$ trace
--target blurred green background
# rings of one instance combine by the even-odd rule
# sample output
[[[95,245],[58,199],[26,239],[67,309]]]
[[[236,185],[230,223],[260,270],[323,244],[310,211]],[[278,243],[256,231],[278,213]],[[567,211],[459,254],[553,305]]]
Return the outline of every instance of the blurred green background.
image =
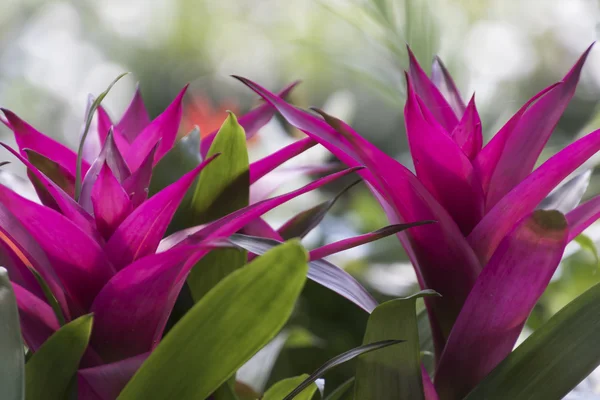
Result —
[[[318,106],[351,123],[357,131],[410,167],[402,115],[404,99],[403,70],[407,65],[405,44],[409,44],[426,70],[435,54],[440,56],[452,73],[466,101],[474,92],[488,138],[531,96],[562,77],[585,48],[598,37],[600,6],[596,0],[261,0],[74,0],[70,1],[0,0],[0,105],[14,111],[40,130],[74,147],[77,142],[88,93],[99,93],[120,73],[131,70],[132,74],[118,83],[104,102],[115,117],[125,109],[138,81],[151,115],[157,116],[187,82],[191,83],[182,130],[197,124],[205,133],[219,126],[228,108],[242,114],[256,104],[256,97],[228,75],[244,75],[275,91],[298,78],[304,82],[294,90],[291,101],[303,107]],[[289,328],[298,327],[277,361],[270,381],[311,371],[332,356],[360,344],[367,316],[348,302],[313,284],[309,284]],[[340,254],[330,260],[352,272],[381,299],[405,295],[416,289],[416,279],[396,239],[391,238]],[[588,59],[575,97],[551,139],[543,157],[551,155],[578,136],[600,127],[600,118],[596,117],[600,88],[600,48],[595,48]],[[597,259],[589,249],[582,251],[573,243],[557,276],[532,316],[530,326],[534,328],[600,278]],[[358,186],[342,199],[319,229],[307,238],[308,247],[385,226],[385,218],[364,187]],[[258,138],[250,143],[251,158],[256,159],[294,140],[299,135],[277,118],[265,127]],[[298,211],[334,194],[341,186],[304,197],[268,217],[277,226]],[[310,165],[332,160],[324,150],[317,147],[293,162]],[[24,170],[12,163],[0,176],[2,183],[15,184]],[[351,363],[328,376],[328,387],[334,387],[349,375]],[[600,192],[600,181],[594,176],[586,197]],[[14,143],[8,129],[0,125],[0,140]],[[600,231],[594,226],[587,234],[594,240],[600,240]],[[299,186],[307,180],[299,179],[278,191]]]

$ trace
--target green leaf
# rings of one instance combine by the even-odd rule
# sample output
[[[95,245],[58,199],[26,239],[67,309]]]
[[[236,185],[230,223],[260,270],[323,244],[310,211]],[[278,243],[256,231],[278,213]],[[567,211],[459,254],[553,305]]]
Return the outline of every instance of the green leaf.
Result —
[[[600,265],[600,258],[595,244],[591,238],[583,234],[579,234],[581,235],[576,236],[574,240],[576,242],[580,245],[582,249],[589,251],[594,257],[595,261],[597,265]]]
[[[19,317],[16,301],[8,276],[6,269],[0,267],[0,389],[2,393],[2,398],[9,400],[20,400],[24,398],[24,348],[21,336]]]
[[[353,387],[355,378],[353,377],[348,380],[338,387],[328,396],[327,396],[325,400],[340,400],[351,399],[352,392],[350,389]]]
[[[308,378],[307,373],[300,376],[284,379],[274,384],[264,395],[262,400],[280,400],[282,399],[295,388]],[[294,398],[297,400],[311,400],[314,394],[318,390],[317,386],[314,382],[309,384],[305,389]]]
[[[112,88],[120,79],[128,74],[127,72],[120,75],[111,82],[105,91],[100,94],[89,106],[86,112],[85,123],[78,149],[76,166],[75,189],[75,200],[78,201],[81,193],[82,177],[82,163],[84,143],[90,128],[95,112],[103,100]]]
[[[428,372],[433,375],[435,368],[435,356],[434,358],[435,351],[428,314],[426,308],[417,313],[417,323],[418,327],[420,348],[422,357],[422,363]]]
[[[246,266],[232,273],[219,283],[178,322],[157,347],[128,384],[120,396],[120,400],[149,398],[168,399],[204,399],[216,390],[261,348],[278,333],[288,319],[305,282],[308,269],[308,254],[296,239],[273,249]]]
[[[395,339],[402,339],[406,341],[402,346],[395,346],[386,350],[365,355],[360,357],[357,364],[354,388],[356,399],[376,399],[380,400],[393,399],[424,399],[423,390],[418,329],[416,313],[416,299],[425,296],[439,295],[431,290],[425,290],[407,298],[391,300],[380,305],[373,311],[369,318],[363,344],[384,340]]]
[[[31,266],[27,266],[29,270],[34,276],[41,288],[49,305],[50,305],[56,316],[60,326],[64,326],[66,322],[64,315],[60,306],[56,298],[47,283],[41,275]]]
[[[385,341],[375,342],[360,346],[343,353],[329,360],[309,376],[284,398],[284,400],[292,400],[306,388],[322,376],[329,370],[358,356],[396,344],[404,342],[402,340],[383,340]]]
[[[207,157],[221,152],[221,156],[203,170],[200,175],[190,206],[192,225],[198,225],[210,222],[248,205],[249,201],[249,162],[244,129],[238,123],[234,114],[230,113],[218,132],[209,150]],[[201,259],[194,267],[188,277],[187,282],[190,288],[193,299],[197,302],[222,279],[246,263],[248,253],[235,249],[219,249],[211,252]]]
[[[76,374],[81,359],[88,345],[92,327],[93,317],[91,313],[78,318],[67,324],[52,335],[31,358],[25,367],[26,377],[26,400],[61,399],[66,397],[71,383]]]
[[[567,305],[530,336],[494,369],[465,399],[471,400],[484,399],[526,399],[531,400],[558,399],[563,397],[600,365],[600,346],[598,346],[598,332],[600,332],[600,284],[597,284]]]

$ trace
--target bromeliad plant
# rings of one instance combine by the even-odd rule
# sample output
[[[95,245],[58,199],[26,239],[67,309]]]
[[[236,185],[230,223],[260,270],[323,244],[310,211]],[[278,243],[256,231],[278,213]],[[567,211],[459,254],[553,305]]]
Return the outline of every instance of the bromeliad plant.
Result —
[[[590,47],[561,81],[543,90],[521,107],[484,147],[482,129],[473,97],[466,106],[452,79],[439,59],[434,60],[432,79],[428,77],[410,52],[410,70],[406,73],[407,97],[404,111],[407,136],[416,174],[369,143],[345,123],[316,109],[321,118],[291,105],[250,80],[238,78],[277,109],[288,122],[328,149],[348,166],[366,165],[359,173],[368,184],[393,223],[418,220],[436,220],[436,224],[420,226],[397,234],[415,268],[421,288],[434,290],[442,296],[425,298],[435,350],[434,389],[427,373],[413,383],[414,392],[402,392],[401,378],[388,382],[387,391],[378,391],[374,379],[386,380],[395,372],[419,370],[414,357],[379,360],[381,376],[369,376],[363,369],[355,384],[355,397],[380,399],[421,398],[462,399],[475,389],[468,398],[561,398],[600,363],[600,355],[590,338],[599,318],[591,314],[597,288],[565,309],[512,354],[512,350],[529,314],[558,266],[565,246],[600,216],[600,196],[579,205],[580,196],[572,206],[551,204],[549,208],[560,208],[567,215],[555,210],[536,210],[550,192],[600,149],[600,129],[571,144],[535,169],[536,161],[572,97]],[[586,354],[585,361],[573,358],[577,371],[566,372],[573,364],[557,364],[575,355]],[[553,194],[555,202],[569,196],[568,185]],[[380,325],[384,336],[394,332],[394,322]],[[570,347],[569,351],[561,350],[557,342]],[[578,328],[560,325],[568,321]]]
[[[273,250],[244,267],[247,255],[222,240],[243,229],[252,232],[266,225],[259,216],[292,199],[360,169],[354,167],[333,173],[294,191],[250,204],[250,190],[255,182],[292,157],[315,144],[312,140],[303,140],[249,165],[245,141],[270,119],[275,110],[266,102],[238,120],[231,113],[218,132],[207,134],[199,147],[181,148],[194,142],[193,137],[176,142],[185,87],[161,115],[150,121],[138,90],[121,120],[115,125],[100,104],[106,92],[90,103],[78,154],[46,136],[6,109],[4,122],[15,134],[18,150],[2,145],[27,167],[28,176],[39,197],[39,203],[25,199],[8,187],[0,185],[0,256],[10,275],[19,311],[21,330],[30,355],[26,368],[26,398],[63,398],[76,389],[79,399],[115,399],[123,389],[122,398],[206,398],[214,392],[232,390],[236,370],[277,333],[289,316],[306,277],[338,292],[369,312],[378,304],[350,274],[320,258],[422,223],[401,224],[312,250],[310,266],[304,249],[294,240]],[[164,177],[171,165],[165,162],[173,152],[185,160],[179,165],[190,169],[150,196],[149,191],[155,171]],[[285,229],[306,234],[323,216],[324,211],[291,218]],[[97,130],[90,130],[93,115],[97,116]],[[161,342],[167,326],[172,327],[166,341]],[[164,238],[168,228],[176,232]],[[306,171],[324,170],[320,165]],[[176,212],[184,216],[174,222]],[[242,341],[237,332],[247,333]],[[293,85],[280,94],[285,95]]]

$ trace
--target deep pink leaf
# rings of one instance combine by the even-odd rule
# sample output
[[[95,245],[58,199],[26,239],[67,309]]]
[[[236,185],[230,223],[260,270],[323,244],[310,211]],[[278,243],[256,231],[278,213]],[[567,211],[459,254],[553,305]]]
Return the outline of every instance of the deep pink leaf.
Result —
[[[109,133],[104,143],[102,150],[86,174],[83,180],[79,202],[84,209],[90,213],[94,212],[91,197],[93,188],[104,165],[107,163],[118,182],[122,182],[128,178],[131,174],[127,165],[123,159],[121,154],[114,142],[112,133]]]
[[[66,193],[70,197],[74,197],[75,189],[75,177],[70,174],[64,167],[44,156],[30,149],[23,149],[26,155],[26,159],[47,177]],[[39,196],[41,192],[46,192],[45,188],[41,188],[36,185],[37,182],[32,182],[36,188]],[[17,152],[11,151],[14,155]]]
[[[550,136],[573,96],[578,82],[581,70],[591,48],[591,45],[559,84],[543,96],[525,112],[512,132],[507,138],[502,153],[496,165],[491,178],[486,198],[486,209],[490,209],[503,197],[529,174],[533,168]]]
[[[151,350],[159,341],[172,308],[190,270],[197,262],[215,246],[211,244],[214,240],[228,237],[242,228],[248,223],[274,208],[296,197],[322,186],[355,170],[349,169],[318,180],[300,189],[244,208],[215,221],[187,237],[175,246],[164,252],[142,257],[117,273],[97,296],[92,309],[95,315],[95,327],[91,340],[92,346],[110,361],[132,356]]]
[[[589,226],[600,218],[600,195],[593,198],[575,208],[566,215],[569,227],[569,241],[573,240],[577,236],[583,232]]]
[[[70,313],[63,286],[51,265],[45,253],[36,241],[19,221],[7,208],[0,204],[0,240],[3,244],[3,255],[6,259],[4,265],[7,269],[12,281],[16,282],[29,291],[44,299],[44,295],[37,281],[28,268],[32,268],[44,279],[60,306],[66,318],[70,318]]]
[[[94,314],[95,325],[90,342],[92,347],[101,354],[106,363],[116,361],[148,352],[157,345],[164,327],[162,320],[166,322],[180,289],[172,286],[179,280],[184,281],[187,273],[182,270],[186,260],[198,251],[198,247],[178,246],[165,252],[142,257],[116,274],[105,286],[96,298],[91,310]]]
[[[97,229],[102,234],[104,238],[108,240],[114,231],[133,209],[131,202],[128,195],[113,174],[107,163],[105,163],[102,168],[92,190],[91,197]]]
[[[267,103],[266,102],[238,119],[238,123],[244,128],[247,140],[251,139],[256,133],[270,121],[275,111],[272,106]],[[202,138],[200,145],[200,152],[203,159],[207,155],[211,145],[218,131],[217,130]],[[284,99],[299,82],[296,81],[284,88],[278,95]]]
[[[474,171],[470,160],[459,146],[461,140],[468,140],[463,137],[455,142],[430,115],[428,109],[421,103],[419,98],[413,90],[411,79],[407,75],[407,99],[404,112],[408,140],[417,175],[420,181],[438,200],[450,214],[465,236],[469,233],[482,218],[484,209],[484,195],[479,181]],[[464,136],[461,132],[461,123],[458,127],[458,134]],[[467,112],[464,117],[468,119],[471,112]]]
[[[197,167],[183,176],[179,180],[165,188],[143,203],[138,207],[120,224],[106,244],[105,249],[111,260],[119,270],[139,258],[155,252],[174,214],[187,191],[204,167],[217,157],[219,153],[217,154],[205,160]]]
[[[20,286],[13,282],[12,284],[19,311],[21,330],[25,344],[34,351],[38,350],[41,346],[55,331],[59,329],[59,324],[51,307],[47,303]]]
[[[388,216],[394,218],[391,223],[404,223],[408,221],[435,220],[439,223],[411,229],[408,236],[403,232],[398,235],[417,270],[423,288],[431,288],[444,296],[443,300],[435,298],[428,304],[435,304],[437,318],[432,318],[433,324],[440,324],[447,335],[481,268],[473,252],[456,224],[448,214],[410,171],[361,137],[349,127],[338,120],[330,122],[344,130],[344,134],[312,115],[290,105],[260,86],[248,80],[237,77],[244,83],[276,107],[287,121],[323,145],[343,162],[350,166],[364,164],[369,168],[358,173],[379,192],[392,211]],[[441,331],[433,334],[442,337]],[[432,248],[431,243],[438,244]]]
[[[448,102],[457,117],[461,118],[465,112],[466,108],[462,98],[451,76],[440,58],[436,56],[432,64],[431,80],[440,91]]]
[[[381,239],[407,229],[418,226],[424,225],[430,223],[435,223],[435,221],[420,221],[415,223],[391,225],[369,233],[345,239],[319,247],[309,252],[310,260],[318,260],[333,254],[341,252],[355,247]]]
[[[130,198],[133,208],[136,208],[144,202],[148,198],[149,188],[152,176],[153,168],[153,162],[158,145],[157,143],[141,164],[138,169],[134,172],[126,179],[122,183],[124,189]]]
[[[17,115],[10,111],[5,109],[0,109],[3,111],[9,122],[15,135],[16,142],[22,155],[25,156],[24,149],[28,148],[41,154],[56,162],[66,169],[73,176],[75,176],[77,154],[60,143],[41,133],[21,119]],[[85,173],[89,167],[89,163],[84,160],[82,162],[82,172]]]
[[[296,156],[311,148],[318,143],[309,137],[297,141],[251,164],[249,168],[250,172],[250,184],[254,183],[258,180],[284,163]]]
[[[439,363],[435,376],[435,387],[443,399],[461,399],[502,360],[510,353],[532,309],[546,288],[559,263],[567,243],[568,229],[566,220],[562,214],[557,211],[537,210],[531,215],[520,221],[513,231],[506,236],[478,278],[461,312],[451,333]]]
[[[150,124],[150,119],[142,98],[138,83],[133,99],[131,101],[129,106],[116,126],[116,129],[126,138],[129,143],[133,142],[138,135]]]
[[[439,397],[437,393],[429,375],[427,371],[423,365],[421,365],[423,385],[424,389],[424,399],[427,400],[439,400]]]
[[[64,216],[53,210],[25,199],[0,184],[0,202],[16,217],[45,252],[53,268],[63,285],[70,301],[71,313],[74,316],[80,315],[89,308],[95,296],[114,273],[114,269],[100,245],[84,231]]]
[[[77,374],[77,378],[78,400],[112,400],[116,399],[122,390],[149,355],[149,353],[145,353],[140,355],[112,363],[97,366],[89,368],[80,369]]]
[[[475,105],[474,97],[473,95],[461,120],[454,130],[452,131],[451,136],[467,157],[471,160],[475,158],[482,148],[483,143],[482,128],[481,121]]]
[[[70,196],[61,189],[53,182],[44,175],[26,159],[4,143],[0,143],[1,145],[21,161],[27,167],[29,172],[39,183],[52,199],[56,205],[55,209],[64,215],[97,241],[102,241],[96,230],[94,222],[91,216]]]
[[[534,210],[543,199],[561,182],[571,173],[593,155],[600,150],[600,130],[597,130],[574,142],[546,161],[498,202],[484,217],[469,236],[468,240],[481,262],[485,265],[502,239],[515,224],[519,220]]]
[[[117,127],[115,127],[110,117],[103,107],[99,106],[97,109],[97,128],[100,145],[102,147],[104,147],[109,131],[112,130],[112,134],[114,142],[116,146],[121,154],[127,154],[130,149],[130,143],[124,136]]]
[[[433,115],[438,122],[445,130],[447,134],[453,131],[459,121],[457,116],[450,105],[421,67],[412,52],[407,46],[410,64],[408,73],[413,83],[415,91]]]
[[[159,144],[154,160],[155,166],[160,160],[173,146],[176,140],[182,115],[182,101],[189,85],[186,85],[180,92],[170,105],[140,133],[131,144],[130,150],[126,153],[125,158],[131,170],[136,171],[157,143]]]
[[[524,114],[534,102],[547,93],[557,87],[561,83],[555,83],[538,93],[525,103],[505,124],[493,137],[487,145],[483,147],[473,162],[473,165],[480,179],[484,192],[487,193],[492,176],[497,164],[503,153],[506,142]]]

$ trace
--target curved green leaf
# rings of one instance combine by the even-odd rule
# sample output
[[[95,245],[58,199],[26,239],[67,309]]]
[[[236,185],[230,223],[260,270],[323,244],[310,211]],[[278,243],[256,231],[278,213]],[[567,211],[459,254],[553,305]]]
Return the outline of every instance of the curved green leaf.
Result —
[[[600,265],[600,259],[597,248],[594,242],[590,237],[583,234],[580,234],[574,238],[574,241],[578,243],[581,247],[583,249],[589,252],[594,258],[597,265]]]
[[[205,399],[221,385],[242,365],[275,336],[289,318],[306,279],[308,254],[296,239],[279,246],[223,279],[175,325],[142,366],[120,395],[120,400],[149,398],[170,399]]]
[[[420,358],[419,338],[416,311],[416,301],[418,297],[439,295],[431,290],[424,290],[410,297],[388,301],[376,307],[369,318],[363,344],[373,343],[377,341],[401,338],[407,342],[400,346],[395,346],[384,351],[376,352],[362,356],[358,360],[355,378],[354,391],[356,399],[373,399],[384,400],[409,399],[413,400],[424,399]]]
[[[597,284],[563,308],[545,324],[530,336],[495,368],[465,399],[471,400],[486,399],[511,399],[515,400],[526,399],[531,400],[558,399],[563,397],[600,365],[600,346],[598,346],[598,332],[600,332],[600,284]]]
[[[340,400],[349,399],[347,400],[353,399],[351,390],[354,384],[354,377],[351,378],[338,387],[328,396],[327,396],[325,400]]]
[[[0,389],[2,392],[2,398],[9,400],[20,400],[24,398],[24,348],[21,335],[18,311],[16,302],[12,287],[9,281],[6,269],[0,267],[0,364]]]
[[[262,400],[280,400],[284,398],[288,398],[287,394],[294,390],[299,385],[309,377],[306,373],[297,377],[288,378],[275,383],[263,396]],[[318,390],[317,385],[313,382],[309,382],[303,390],[295,396],[295,400],[311,400],[314,394]]]
[[[296,398],[302,391],[313,383],[331,369],[345,362],[353,359],[358,356],[386,347],[403,342],[403,340],[383,340],[385,341],[375,342],[360,346],[343,353],[331,359],[320,367],[302,382],[283,399],[286,400],[291,400]]]
[[[26,400],[62,399],[66,397],[70,385],[78,370],[80,361],[88,345],[92,327],[93,319],[92,313],[78,318],[67,324],[52,335],[28,361],[25,368],[26,376]]]
[[[95,113],[103,100],[115,84],[123,77],[129,73],[125,72],[113,80],[109,85],[106,90],[99,95],[90,105],[87,111],[86,110],[85,122],[78,149],[76,167],[75,187],[74,190],[75,200],[78,201],[81,193],[82,177],[82,165],[84,144],[92,122]]]
[[[191,217],[189,221],[192,226],[211,222],[241,208],[248,206],[249,202],[249,163],[245,131],[239,124],[234,114],[230,113],[218,132],[208,152],[207,157],[220,153],[220,157],[204,169],[200,175],[190,206]],[[246,263],[247,257],[246,252],[234,249],[218,249],[211,252],[196,264],[190,273],[187,280],[193,299],[197,302],[222,279]]]

